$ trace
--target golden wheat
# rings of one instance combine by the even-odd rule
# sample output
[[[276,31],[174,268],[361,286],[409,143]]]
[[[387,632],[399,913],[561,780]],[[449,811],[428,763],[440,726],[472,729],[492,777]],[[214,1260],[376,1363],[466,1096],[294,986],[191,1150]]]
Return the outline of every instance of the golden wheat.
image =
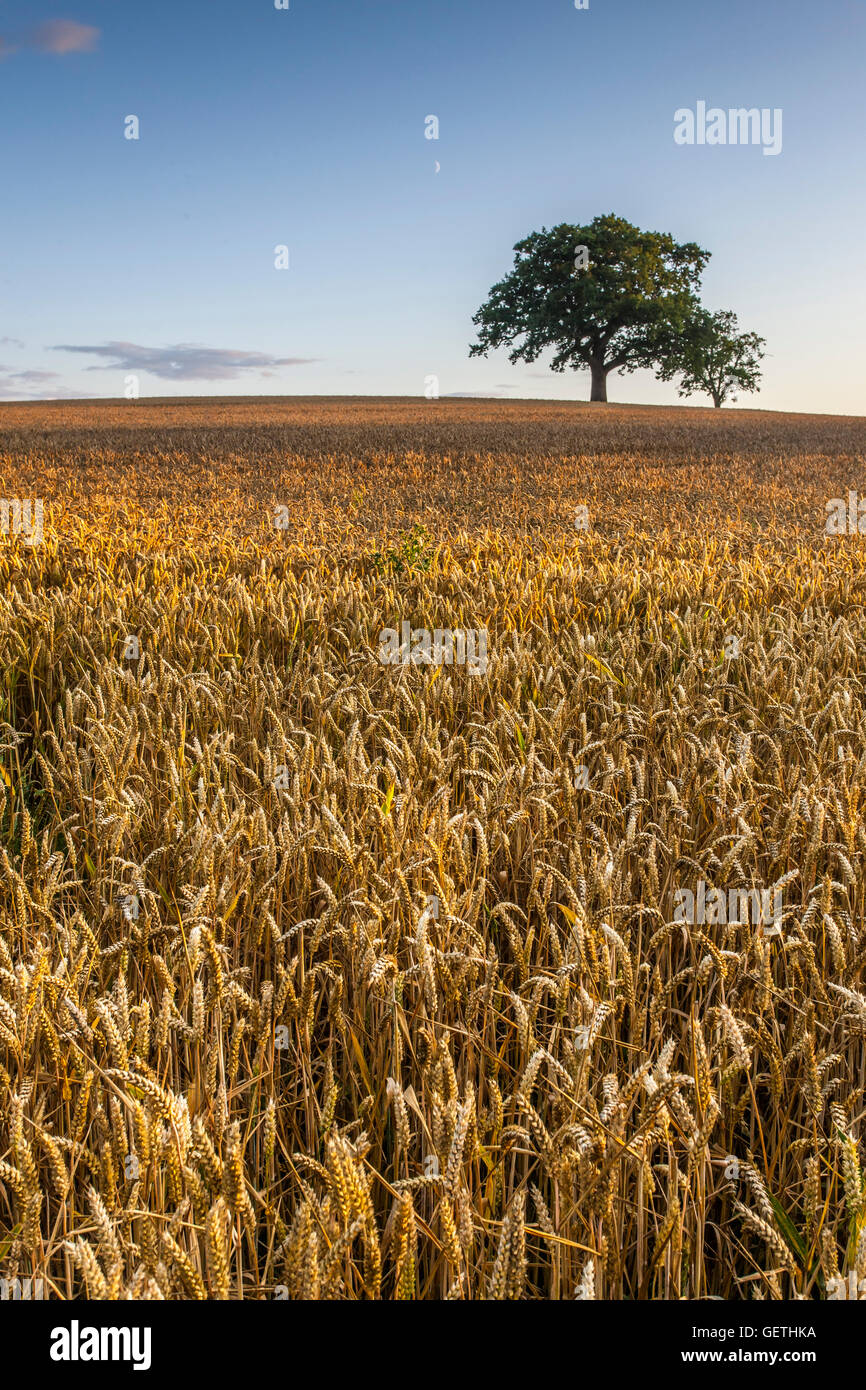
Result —
[[[43,543],[0,537],[0,818],[0,1274],[42,1280],[51,1298],[540,1299],[836,1296],[866,1279],[866,1204],[861,1117],[866,1061],[866,806],[864,541],[824,535],[825,502],[862,483],[862,420],[476,402],[237,402],[0,408],[0,472],[4,496],[45,498]],[[422,627],[488,631],[489,668],[381,665],[377,637],[404,619]],[[675,894],[702,879],[737,891],[775,887],[783,896],[782,932],[774,937],[737,918],[687,925],[674,917]],[[577,506],[589,507],[590,530],[574,529]]]

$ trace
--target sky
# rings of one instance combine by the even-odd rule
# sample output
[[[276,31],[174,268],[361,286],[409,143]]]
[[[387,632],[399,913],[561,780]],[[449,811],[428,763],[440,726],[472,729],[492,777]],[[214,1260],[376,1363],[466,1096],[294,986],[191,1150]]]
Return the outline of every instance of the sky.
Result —
[[[741,327],[767,339],[761,393],[740,398],[737,407],[866,414],[866,183],[864,175],[866,4],[856,0],[591,0],[579,11],[572,0],[294,0],[278,11],[273,0],[0,0],[0,399],[197,395],[476,395],[588,400],[589,372],[550,373],[548,359],[512,366],[505,351],[470,360],[474,312],[513,263],[513,243],[537,229],[611,213],[709,250],[701,297],[710,309],[734,309]],[[759,144],[677,144],[675,112],[710,107],[782,111],[782,148],[772,155]],[[610,401],[675,404],[677,387],[643,372],[608,379]]]

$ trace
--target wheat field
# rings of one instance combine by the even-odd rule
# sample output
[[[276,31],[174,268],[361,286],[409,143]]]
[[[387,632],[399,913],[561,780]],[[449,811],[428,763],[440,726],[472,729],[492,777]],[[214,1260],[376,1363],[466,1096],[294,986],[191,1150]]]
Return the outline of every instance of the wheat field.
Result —
[[[863,489],[866,420],[803,415],[469,400],[244,400],[0,405],[0,490],[6,499],[44,498],[44,536],[0,535],[0,1276],[43,1281],[48,1299],[743,1300],[866,1296],[866,1178],[863,1149],[866,1060],[866,543],[861,535],[825,535],[826,502]],[[405,621],[422,628],[487,631],[487,669],[380,661],[380,633]],[[675,903],[699,885],[782,894],[778,932],[745,920],[681,921]]]

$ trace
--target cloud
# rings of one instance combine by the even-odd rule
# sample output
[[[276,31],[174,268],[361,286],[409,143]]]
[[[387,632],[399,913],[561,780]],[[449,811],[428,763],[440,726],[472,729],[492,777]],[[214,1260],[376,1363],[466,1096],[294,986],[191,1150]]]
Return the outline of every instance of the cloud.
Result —
[[[58,385],[35,391],[28,391],[10,380],[5,381],[0,378],[0,401],[25,402],[36,402],[58,400],[98,399],[93,394],[89,395],[81,390]]]
[[[27,369],[20,371],[12,371],[8,366],[0,366],[0,399],[16,399],[21,400],[41,398],[41,392],[34,393],[27,388],[39,387],[48,382],[61,380],[58,373],[34,369]],[[64,388],[51,388],[58,393]]]
[[[57,56],[94,51],[101,33],[98,28],[67,19],[54,19],[46,22],[28,31],[13,42],[0,35],[0,60],[26,48],[34,49],[40,52]]]
[[[0,344],[7,344],[23,349],[25,346],[25,342],[13,337],[0,337]]]
[[[500,390],[490,390],[492,391],[460,392],[455,392],[445,393],[444,398],[487,399],[492,399],[503,398],[507,395],[506,391]]]
[[[42,52],[63,56],[70,53],[89,52],[94,50],[100,35],[100,30],[92,26],[81,24],[72,20],[59,19],[46,22],[31,32],[28,43]]]
[[[184,343],[162,348],[151,348],[127,342],[110,341],[100,345],[58,345],[52,350],[106,357],[110,360],[101,365],[87,367],[88,372],[108,370],[131,372],[142,371],[163,379],[178,381],[236,379],[244,373],[255,372],[265,375],[272,368],[310,364],[321,359],[294,357],[278,358],[263,353],[226,349],[208,348],[201,345]]]

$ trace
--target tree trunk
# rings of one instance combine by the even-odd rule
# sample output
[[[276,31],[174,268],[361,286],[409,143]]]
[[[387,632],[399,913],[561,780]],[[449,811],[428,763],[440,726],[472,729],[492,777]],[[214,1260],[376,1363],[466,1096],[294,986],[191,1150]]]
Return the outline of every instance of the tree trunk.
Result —
[[[722,398],[717,394],[713,395],[714,404],[715,408],[721,408],[722,404]]]
[[[608,369],[604,365],[602,361],[594,360],[590,362],[591,374],[591,402],[607,402],[607,393],[606,382]]]

